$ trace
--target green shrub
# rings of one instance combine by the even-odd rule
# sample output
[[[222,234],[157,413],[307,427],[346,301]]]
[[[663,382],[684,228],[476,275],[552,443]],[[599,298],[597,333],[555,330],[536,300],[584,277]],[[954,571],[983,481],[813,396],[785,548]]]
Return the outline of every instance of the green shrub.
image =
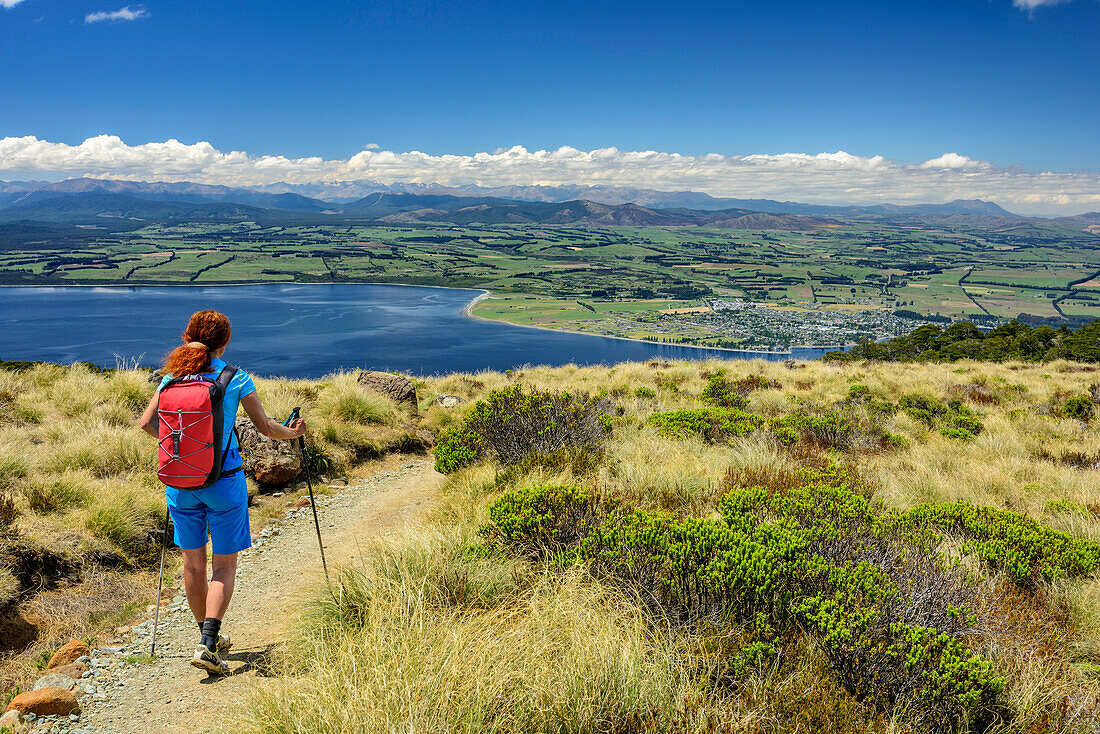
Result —
[[[650,414],[646,421],[663,435],[672,438],[685,438],[692,435],[696,435],[711,443],[718,443],[749,434],[766,422],[762,417],[734,408],[701,408]]]
[[[1092,416],[1094,407],[1091,398],[1087,396],[1076,396],[1070,398],[1063,403],[1059,412],[1064,417],[1086,422],[1090,420]]]
[[[576,487],[552,486],[537,486],[517,490],[506,495],[489,508],[489,517],[492,523],[489,535],[507,544],[529,547],[533,549],[559,549],[575,543],[590,530],[589,524],[594,516],[594,501],[591,493]]]
[[[862,400],[870,396],[870,389],[868,385],[856,383],[850,386],[848,396],[849,400],[857,401]]]
[[[477,402],[461,423],[446,430],[441,434],[435,449],[437,471],[448,473],[484,459],[492,459],[505,466],[511,466],[533,457],[584,453],[601,454],[610,427],[605,408],[598,400],[565,393],[536,392],[526,393],[519,385],[492,392],[483,400]]]
[[[1100,562],[1100,543],[1075,538],[1045,526],[1032,519],[1014,512],[958,502],[942,504],[922,504],[909,511],[905,520],[921,525],[964,536],[963,552],[973,554],[993,568],[1004,571],[1018,584],[1027,588],[1034,587],[1040,580],[1049,581],[1091,573]]]
[[[818,445],[841,449],[850,448],[860,430],[859,422],[837,412],[829,412],[818,414],[799,411],[771,421],[771,425],[781,443],[790,445],[804,440]]]
[[[782,486],[734,488],[721,499],[721,519],[688,518],[637,510],[617,504],[595,505],[587,493],[572,488],[538,488],[509,493],[492,505],[488,532],[526,553],[541,548],[587,562],[594,573],[639,590],[638,598],[670,619],[764,623],[768,629],[805,630],[816,639],[842,684],[856,697],[903,717],[922,731],[945,732],[988,715],[1003,684],[987,660],[970,652],[960,635],[974,622],[960,602],[972,598],[973,590],[961,575],[947,572],[927,550],[928,543],[919,526],[911,529],[896,516],[871,503],[849,472],[835,468],[822,471],[803,471]]]
[[[709,405],[725,408],[743,408],[748,403],[744,395],[734,389],[734,385],[720,372],[709,377],[701,396],[702,401]]]
[[[902,396],[898,403],[898,408],[914,419],[919,421],[929,428],[938,428],[941,434],[948,437],[969,440],[983,431],[984,426],[978,416],[967,406],[957,399],[953,399],[948,404],[930,395],[910,393]]]
[[[639,398],[646,399],[650,399],[655,398],[657,394],[656,391],[651,388],[644,386],[639,386],[634,391],[634,395]]]

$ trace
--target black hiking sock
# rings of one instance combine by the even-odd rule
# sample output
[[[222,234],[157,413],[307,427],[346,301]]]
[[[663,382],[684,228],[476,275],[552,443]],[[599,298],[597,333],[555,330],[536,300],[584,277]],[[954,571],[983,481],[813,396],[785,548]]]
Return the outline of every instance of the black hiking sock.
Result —
[[[200,642],[210,650],[216,652],[218,644],[221,624],[221,619],[207,617],[201,626],[202,637]]]

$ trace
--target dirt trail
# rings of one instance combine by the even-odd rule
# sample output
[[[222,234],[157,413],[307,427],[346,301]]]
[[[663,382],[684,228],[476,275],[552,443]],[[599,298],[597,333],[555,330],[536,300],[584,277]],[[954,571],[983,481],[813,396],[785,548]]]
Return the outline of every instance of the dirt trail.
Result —
[[[88,693],[81,698],[85,712],[80,722],[71,724],[70,733],[130,734],[140,732],[187,733],[224,730],[218,724],[224,713],[237,706],[257,679],[268,674],[266,657],[277,644],[299,587],[318,581],[322,573],[310,509],[290,510],[286,519],[268,526],[260,545],[242,553],[235,593],[222,630],[233,636],[233,649],[225,656],[234,674],[225,678],[211,678],[189,665],[197,640],[197,628],[180,595],[162,608],[157,660],[153,664],[127,663],[126,656],[138,648],[147,653],[151,619],[135,627],[123,647],[102,649],[95,655],[101,666]],[[329,569],[354,562],[364,539],[389,535],[423,512],[436,494],[442,477],[433,471],[431,462],[421,457],[395,456],[379,464],[375,472],[317,501]]]

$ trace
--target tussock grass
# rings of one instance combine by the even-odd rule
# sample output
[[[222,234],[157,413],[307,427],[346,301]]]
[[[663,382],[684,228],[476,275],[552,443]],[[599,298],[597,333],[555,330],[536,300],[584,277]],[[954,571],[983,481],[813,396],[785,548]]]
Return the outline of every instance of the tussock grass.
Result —
[[[356,382],[357,377],[355,373],[341,373],[328,378],[323,384],[318,395],[316,405],[317,410],[331,420],[346,423],[374,424],[391,425],[396,422],[393,403],[381,395],[363,390]]]
[[[608,458],[601,467],[600,476],[601,484],[606,490],[631,501],[635,505],[651,509],[668,510],[703,516],[713,512],[717,502],[719,485],[729,459],[729,450],[694,437],[681,441],[671,442],[661,437],[654,428],[647,426],[640,428],[625,428],[611,445]]]
[[[666,728],[692,687],[675,657],[659,640],[633,605],[590,582],[578,571],[559,576],[538,575],[519,587],[511,570],[498,560],[457,564],[455,540],[429,534],[373,550],[369,567],[342,572],[333,595],[319,595],[305,613],[307,632],[289,652],[286,681],[262,688],[251,697],[241,732],[391,732],[395,731],[600,732]]]
[[[30,509],[41,514],[60,511],[72,507],[82,506],[86,504],[91,494],[91,488],[95,482],[94,478],[86,472],[68,471],[58,474],[47,474],[37,475],[21,483],[20,489]]]

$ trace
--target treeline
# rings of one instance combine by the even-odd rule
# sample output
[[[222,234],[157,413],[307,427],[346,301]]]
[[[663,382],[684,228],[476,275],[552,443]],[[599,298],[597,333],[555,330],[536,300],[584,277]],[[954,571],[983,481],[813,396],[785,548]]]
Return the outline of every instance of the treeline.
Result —
[[[1065,326],[1057,328],[1047,325],[1033,327],[1018,321],[1011,321],[985,332],[969,321],[957,322],[945,328],[931,324],[922,325],[909,334],[882,342],[864,340],[846,352],[829,352],[822,358],[828,361],[845,362],[860,360],[900,361],[904,362],[923,361],[945,362],[966,359],[995,362],[1010,360],[1043,362],[1059,358],[1083,362],[1100,362],[1100,318],[1073,330]]]

